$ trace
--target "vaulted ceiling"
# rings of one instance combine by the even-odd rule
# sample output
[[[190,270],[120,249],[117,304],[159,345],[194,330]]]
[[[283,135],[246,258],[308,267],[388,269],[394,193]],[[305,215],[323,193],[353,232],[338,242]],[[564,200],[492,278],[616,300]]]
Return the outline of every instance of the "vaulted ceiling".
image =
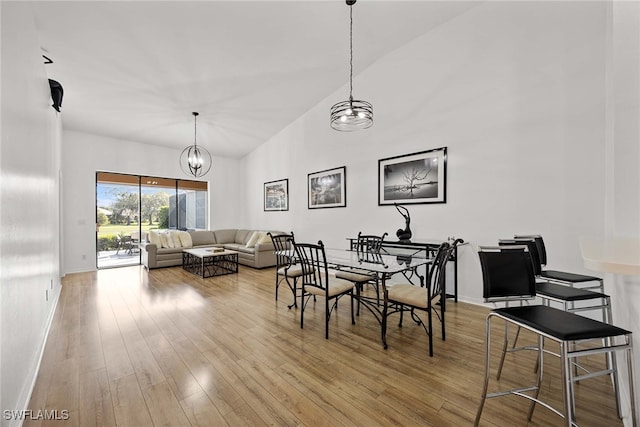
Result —
[[[48,76],[63,85],[62,121],[64,129],[182,149],[193,142],[193,111],[198,111],[198,142],[217,156],[240,158],[270,138],[349,81],[349,7],[341,0],[307,1],[236,1],[180,1],[166,2],[144,1],[33,2],[32,6],[43,52],[54,63],[46,65]],[[471,8],[477,2],[429,1],[361,0],[353,6],[354,76],[383,56]],[[331,104],[349,97],[346,90]],[[400,74],[380,84],[389,84],[395,78],[402,78]],[[367,100],[367,95],[356,91],[356,95]]]

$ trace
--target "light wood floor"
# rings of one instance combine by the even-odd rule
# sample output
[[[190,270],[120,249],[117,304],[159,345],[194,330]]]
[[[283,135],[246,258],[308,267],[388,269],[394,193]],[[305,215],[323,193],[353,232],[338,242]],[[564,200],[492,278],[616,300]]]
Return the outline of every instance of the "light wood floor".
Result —
[[[174,267],[147,272],[142,267],[129,267],[65,276],[61,295],[30,404],[30,410],[69,410],[69,421],[28,421],[23,425],[122,426],[360,425],[365,426],[387,425],[462,426],[473,424],[483,379],[485,320],[487,308],[461,303],[447,305],[447,341],[442,342],[437,331],[433,358],[428,357],[425,331],[408,321],[400,330],[395,319],[390,320],[387,351],[383,349],[379,337],[379,327],[371,314],[364,311],[352,326],[346,299],[331,319],[329,340],[324,339],[323,304],[319,302],[305,311],[305,328],[300,330],[298,309],[287,310],[292,293],[282,288],[279,302],[274,301],[274,269],[257,270],[241,266],[239,274],[201,279]],[[577,386],[577,420],[581,426],[610,426],[623,425],[617,418],[610,380],[603,377],[583,382]],[[524,399],[510,396],[487,401],[482,419],[482,426],[562,426],[561,418],[538,405],[529,424],[526,419],[528,404]],[[534,358],[523,353],[508,356],[500,385],[533,383]],[[548,356],[545,365],[545,379],[541,395],[561,408],[558,360]],[[497,388],[494,374],[491,389]],[[496,341],[502,333],[496,328]]]

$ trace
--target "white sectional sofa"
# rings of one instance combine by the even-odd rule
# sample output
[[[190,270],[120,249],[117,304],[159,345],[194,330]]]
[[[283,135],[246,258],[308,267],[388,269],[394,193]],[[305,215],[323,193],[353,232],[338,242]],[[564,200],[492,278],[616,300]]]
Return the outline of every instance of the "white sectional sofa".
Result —
[[[255,268],[262,268],[274,266],[276,262],[273,245],[266,231],[242,229],[222,229],[220,230],[192,230],[184,232],[173,230],[157,233],[152,230],[149,234],[148,242],[140,244],[143,264],[147,269],[182,265],[182,250],[188,247],[221,247],[238,252],[238,263]],[[277,231],[271,231],[272,234],[282,234]]]

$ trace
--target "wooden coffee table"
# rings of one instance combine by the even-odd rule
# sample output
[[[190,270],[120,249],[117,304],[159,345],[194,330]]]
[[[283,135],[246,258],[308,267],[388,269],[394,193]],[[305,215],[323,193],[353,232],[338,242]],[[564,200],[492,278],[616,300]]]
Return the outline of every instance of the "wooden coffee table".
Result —
[[[183,249],[183,260],[182,265],[183,269],[199,276],[205,278],[227,274],[238,273],[238,252],[229,250],[214,252],[214,248],[192,248],[190,249]]]

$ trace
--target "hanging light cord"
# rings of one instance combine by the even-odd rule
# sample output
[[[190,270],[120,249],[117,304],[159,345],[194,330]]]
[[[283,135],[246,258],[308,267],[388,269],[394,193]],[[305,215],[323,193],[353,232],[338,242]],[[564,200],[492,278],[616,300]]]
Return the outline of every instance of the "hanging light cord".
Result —
[[[349,99],[351,103],[353,100],[352,92],[353,90],[353,81],[352,83],[353,77],[353,37],[352,35],[353,31],[352,26],[353,28],[353,18],[352,13],[353,9],[353,5],[350,5],[350,61],[350,95]]]
[[[198,113],[193,113],[194,117],[194,146],[198,147],[197,146],[197,119]]]

